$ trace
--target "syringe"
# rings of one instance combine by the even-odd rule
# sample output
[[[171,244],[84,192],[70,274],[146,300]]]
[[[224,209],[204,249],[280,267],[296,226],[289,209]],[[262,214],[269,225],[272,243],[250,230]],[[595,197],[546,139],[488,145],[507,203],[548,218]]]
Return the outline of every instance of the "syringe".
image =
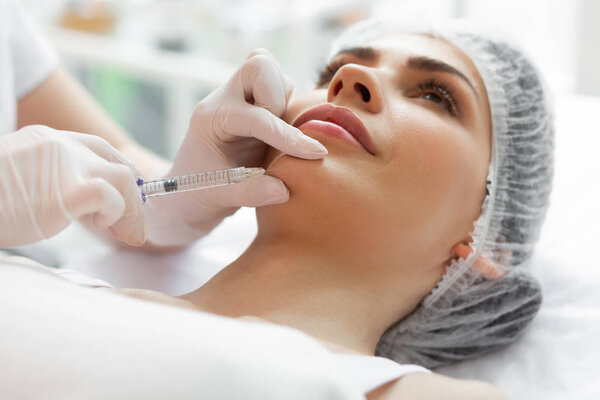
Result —
[[[239,167],[235,168],[186,175],[146,182],[139,177],[137,183],[141,191],[143,202],[147,197],[201,189],[207,189],[232,184],[243,182],[252,178],[264,175],[265,171],[263,168],[254,168]]]

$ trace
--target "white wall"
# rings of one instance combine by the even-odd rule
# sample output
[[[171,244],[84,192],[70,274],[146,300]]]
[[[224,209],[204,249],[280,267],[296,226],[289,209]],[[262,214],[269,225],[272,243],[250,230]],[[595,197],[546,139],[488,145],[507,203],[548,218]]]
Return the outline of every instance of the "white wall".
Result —
[[[576,79],[576,90],[581,93],[600,96],[600,24],[598,20],[600,16],[600,1],[594,0],[584,0],[579,15],[580,19],[578,43],[578,57],[575,71]]]
[[[450,1],[436,0],[417,1],[397,0],[380,0],[373,8],[374,15],[382,15],[398,13],[414,18],[424,18],[432,16],[464,17],[492,27],[496,27],[514,37],[531,56],[542,71],[553,88],[558,91],[573,91],[580,87],[577,82],[577,73],[581,68],[579,61],[590,62],[590,58],[579,58],[579,52],[582,17],[593,20],[593,31],[586,34],[590,36],[600,37],[600,24],[596,24],[596,18],[600,16],[600,2],[593,0],[499,0],[495,1],[473,0],[454,0]],[[582,11],[582,2],[594,3],[595,13],[589,13],[584,17]],[[590,75],[586,79],[595,79],[600,86],[600,76]],[[599,54],[596,40],[596,59]]]
[[[576,86],[576,75],[578,56],[578,48],[581,0],[505,0],[492,2],[488,1],[466,0],[464,6],[465,16],[488,23],[502,26],[518,39],[523,47],[529,52],[545,75],[552,86],[557,90],[574,90]]]
[[[209,24],[210,34],[217,40],[209,40],[201,46],[205,55],[237,63],[245,56],[229,50],[220,52],[219,48],[230,48],[231,39],[241,53],[254,46],[268,47],[279,57],[289,73],[297,78],[301,87],[310,84],[308,77],[314,77],[314,70],[322,60],[329,38],[321,27],[328,18],[341,14],[341,10],[355,8],[364,10],[364,14],[374,16],[401,14],[416,19],[434,16],[463,17],[472,18],[486,24],[496,26],[514,35],[537,62],[553,87],[559,91],[572,91],[600,95],[600,24],[596,21],[600,14],[600,1],[590,0],[354,0],[177,0],[190,10],[188,23],[195,27],[196,40],[201,42],[208,32],[200,30],[197,26]],[[113,2],[122,10],[135,10],[127,16],[130,20],[142,20],[143,8],[151,8],[167,0],[121,0]],[[67,0],[24,0],[36,14],[47,14],[60,8]],[[280,24],[281,28],[266,30],[264,21]],[[237,17],[227,10],[241,10],[241,17]],[[208,48],[207,43],[217,43],[216,50]],[[198,17],[199,10],[203,10],[204,19]],[[230,38],[228,43],[222,42],[223,38]]]

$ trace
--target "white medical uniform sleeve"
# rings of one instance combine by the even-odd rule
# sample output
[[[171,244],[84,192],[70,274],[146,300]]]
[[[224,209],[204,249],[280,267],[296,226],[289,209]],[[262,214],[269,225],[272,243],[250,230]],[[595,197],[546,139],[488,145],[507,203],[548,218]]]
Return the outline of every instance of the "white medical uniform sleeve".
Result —
[[[5,22],[10,25],[7,39],[12,65],[14,80],[14,91],[17,99],[20,99],[40,85],[58,66],[58,57],[35,23],[25,9],[21,1],[17,0],[0,0],[4,2]]]

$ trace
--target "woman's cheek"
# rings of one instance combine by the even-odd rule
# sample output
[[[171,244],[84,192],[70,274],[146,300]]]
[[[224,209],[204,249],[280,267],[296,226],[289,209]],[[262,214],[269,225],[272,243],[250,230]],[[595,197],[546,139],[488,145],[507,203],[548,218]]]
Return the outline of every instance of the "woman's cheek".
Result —
[[[453,197],[453,188],[458,180],[463,179],[461,164],[464,163],[464,158],[469,156],[458,133],[441,124],[414,124],[407,121],[399,122],[395,126],[402,126],[401,130],[394,133],[390,155],[390,162],[386,166],[385,173],[386,177],[379,180],[389,182],[391,186],[388,196],[399,199],[402,205],[411,209],[406,211],[413,217],[422,216],[429,213],[434,213]]]

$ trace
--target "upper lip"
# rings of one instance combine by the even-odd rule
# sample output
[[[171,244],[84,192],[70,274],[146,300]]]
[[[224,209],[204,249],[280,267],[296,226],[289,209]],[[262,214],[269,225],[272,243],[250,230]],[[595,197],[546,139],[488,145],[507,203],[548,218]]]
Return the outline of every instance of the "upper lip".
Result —
[[[298,127],[310,120],[318,120],[331,122],[340,126],[346,130],[372,155],[376,154],[376,149],[372,141],[369,133],[360,119],[354,112],[347,108],[335,106],[330,104],[322,104],[306,111],[299,116],[292,126]]]

